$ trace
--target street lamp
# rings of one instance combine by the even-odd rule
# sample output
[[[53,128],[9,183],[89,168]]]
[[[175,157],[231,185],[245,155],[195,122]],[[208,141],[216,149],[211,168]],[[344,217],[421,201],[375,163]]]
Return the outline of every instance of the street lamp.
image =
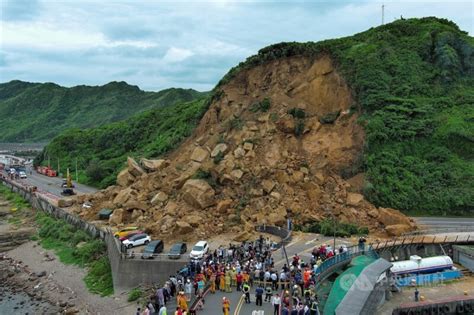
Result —
[[[334,222],[333,231],[333,250],[335,254],[336,246],[336,236],[337,224],[334,213],[332,210],[332,207],[329,205],[327,205],[325,210],[330,214],[333,222]]]

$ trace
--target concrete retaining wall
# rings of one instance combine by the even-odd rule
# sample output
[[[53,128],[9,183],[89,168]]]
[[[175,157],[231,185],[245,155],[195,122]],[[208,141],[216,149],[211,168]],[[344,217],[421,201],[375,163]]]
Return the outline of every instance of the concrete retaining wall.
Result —
[[[42,211],[58,219],[62,219],[77,228],[85,231],[93,237],[98,237],[106,241],[107,247],[107,251],[112,271],[114,290],[118,292],[136,287],[141,284],[154,283],[152,284],[160,283],[161,284],[169,278],[169,275],[174,274],[179,270],[186,265],[186,262],[166,259],[156,260],[126,259],[121,253],[118,240],[115,239],[110,231],[102,229],[54,205],[55,201],[41,195],[13,182],[8,181],[4,179],[0,179],[8,187],[14,192],[19,194],[32,205],[34,209]]]
[[[126,258],[120,251],[120,242],[114,238],[111,233],[107,233],[105,239],[107,246],[108,255],[112,270],[114,289],[117,291],[127,290],[144,284],[158,284],[162,285],[168,279],[170,275],[175,274],[186,265],[186,261],[164,260],[152,260],[130,259]]]

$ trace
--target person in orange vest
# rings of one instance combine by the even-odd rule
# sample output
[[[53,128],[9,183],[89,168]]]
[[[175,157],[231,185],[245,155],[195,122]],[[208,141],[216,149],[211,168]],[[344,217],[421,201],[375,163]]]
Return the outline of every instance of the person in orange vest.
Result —
[[[230,301],[225,297],[223,297],[223,303],[222,301],[223,311],[223,315],[229,315],[230,311]]]
[[[188,310],[187,300],[185,296],[183,291],[180,291],[177,297],[177,301],[178,307],[179,307],[185,312],[189,311]]]
[[[308,287],[311,276],[311,270],[308,268],[306,268],[305,272],[304,270],[303,279],[305,287]]]
[[[224,291],[225,289],[225,279],[224,274],[221,270],[219,273],[219,287],[220,291]]]

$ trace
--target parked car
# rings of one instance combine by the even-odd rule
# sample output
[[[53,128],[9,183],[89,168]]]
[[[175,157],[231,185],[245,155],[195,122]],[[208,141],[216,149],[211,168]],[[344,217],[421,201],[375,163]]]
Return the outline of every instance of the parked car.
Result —
[[[144,232],[139,230],[135,230],[130,232],[126,235],[119,238],[120,241],[122,242],[127,239],[128,239],[133,236],[137,234],[144,234]]]
[[[71,196],[76,194],[72,188],[64,188],[62,192],[61,191],[61,195],[66,196]]]
[[[19,173],[19,177],[22,179],[26,179],[27,177],[26,173],[24,171],[20,171]]]
[[[153,255],[156,254],[162,253],[164,248],[164,244],[162,240],[154,240],[147,244],[146,247],[145,247],[141,257],[143,259],[147,259],[151,258],[152,259],[154,258]]]
[[[114,233],[114,237],[119,238],[123,236],[125,236],[131,232],[131,231],[135,231],[139,229],[140,228],[136,227],[132,226],[133,227],[126,227]]]
[[[186,253],[187,249],[187,244],[185,243],[175,243],[171,248],[169,252],[169,258],[174,259],[178,259],[182,256],[180,255]]]
[[[142,233],[143,234],[136,234],[127,239],[122,242],[127,248],[130,248],[142,245],[147,245],[151,240],[150,236],[146,234]]]
[[[190,258],[193,259],[201,259],[209,251],[209,247],[206,241],[200,241],[195,244],[190,253]]]

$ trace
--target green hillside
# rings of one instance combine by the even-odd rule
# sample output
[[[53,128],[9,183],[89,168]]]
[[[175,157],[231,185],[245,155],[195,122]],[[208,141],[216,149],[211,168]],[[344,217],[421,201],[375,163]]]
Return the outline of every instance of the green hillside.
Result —
[[[217,86],[224,84],[241,70],[279,58],[301,55],[315,57],[327,53],[334,58],[353,92],[359,108],[363,114],[361,121],[367,131],[363,162],[348,169],[346,176],[362,171],[366,173],[368,182],[365,188],[365,196],[376,205],[397,208],[413,213],[449,214],[474,214],[474,39],[461,30],[450,20],[431,18],[400,20],[349,37],[315,43],[281,43],[267,47],[229,71]]]
[[[51,83],[33,83],[18,81],[13,81],[0,84],[0,136],[0,142],[40,142],[50,140],[66,129],[71,128],[90,128],[125,119],[139,112],[156,107],[174,104],[178,102],[190,101],[198,97],[202,94],[194,90],[178,89],[168,89],[158,92],[145,92],[136,87],[123,82],[112,82],[102,86],[79,86],[67,88]]]
[[[64,132],[49,143],[35,162],[45,164],[48,158],[53,166],[57,165],[58,158],[64,170],[67,166],[73,170],[77,159],[81,182],[103,188],[115,183],[117,173],[123,167],[127,156],[145,157],[159,156],[174,148],[185,138],[190,135],[207,108],[206,98],[201,98],[194,101],[167,106],[143,112],[125,120],[86,130],[72,129]]]
[[[221,96],[219,86],[227,82],[240,71],[275,59],[301,55],[315,58],[323,54],[330,54],[353,91],[357,109],[363,114],[360,120],[366,131],[366,141],[361,164],[351,166],[341,174],[347,178],[359,172],[366,172],[367,182],[364,193],[376,205],[396,208],[412,213],[453,214],[474,214],[474,126],[474,40],[450,21],[434,18],[418,19],[400,20],[348,37],[314,43],[281,43],[267,47],[229,71],[214,89],[213,96]],[[207,107],[209,101],[202,100],[151,111],[123,122],[81,132],[70,131],[55,139],[45,150],[53,158],[59,157],[71,161],[77,155],[81,164],[88,172],[87,182],[101,186],[113,183],[113,177],[129,152],[136,156],[158,156],[175,147],[179,141],[189,134]]]

